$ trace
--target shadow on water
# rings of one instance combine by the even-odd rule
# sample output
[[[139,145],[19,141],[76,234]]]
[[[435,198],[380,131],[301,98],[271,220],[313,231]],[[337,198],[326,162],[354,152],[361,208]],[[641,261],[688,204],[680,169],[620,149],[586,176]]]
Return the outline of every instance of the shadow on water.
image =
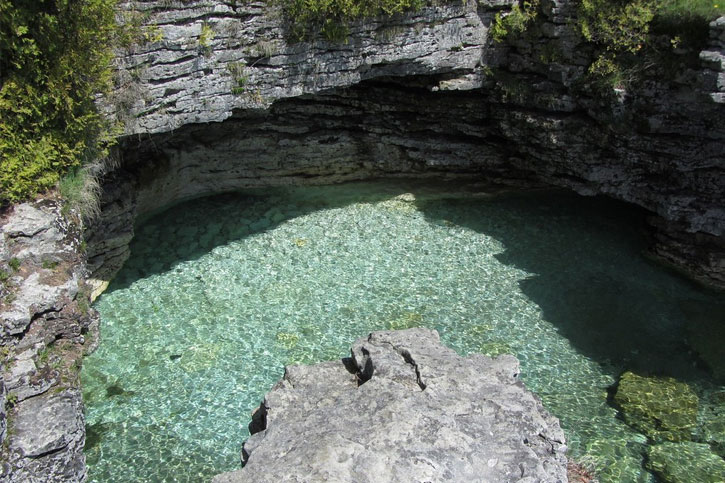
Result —
[[[634,206],[604,198],[587,198],[563,192],[503,194],[484,200],[451,197],[442,203],[431,193],[475,191],[479,186],[471,184],[395,180],[380,182],[297,188],[271,188],[218,195],[182,203],[148,218],[138,226],[127,265],[109,287],[108,292],[129,287],[136,280],[172,270],[176,264],[197,259],[221,245],[272,229],[284,221],[316,211],[342,207],[351,203],[382,201],[406,193],[415,193],[417,206],[431,223],[452,223],[495,238],[503,244],[505,251],[494,256],[502,263],[526,271],[531,275],[519,282],[520,290],[541,309],[544,317],[581,353],[602,364],[611,366],[614,374],[628,369],[641,373],[668,375],[681,379],[708,378],[707,368],[688,343],[692,338],[706,339],[699,331],[725,321],[725,305],[721,294],[709,293],[645,257],[644,211]],[[723,339],[725,331],[713,331]],[[202,212],[205,223],[198,223]]]
[[[686,380],[710,378],[709,369],[689,345],[689,340],[699,335],[700,328],[725,323],[725,305],[720,294],[710,293],[645,257],[644,212],[634,206],[602,198],[585,198],[571,194],[551,193],[547,196],[537,193],[504,195],[483,203],[472,204],[466,200],[451,201],[455,206],[421,202],[418,207],[430,221],[452,223],[493,237],[502,243],[506,250],[494,256],[502,263],[526,271],[531,275],[519,281],[520,290],[541,309],[545,319],[581,353],[605,366],[610,366],[613,374],[628,370],[644,374],[667,375]]]

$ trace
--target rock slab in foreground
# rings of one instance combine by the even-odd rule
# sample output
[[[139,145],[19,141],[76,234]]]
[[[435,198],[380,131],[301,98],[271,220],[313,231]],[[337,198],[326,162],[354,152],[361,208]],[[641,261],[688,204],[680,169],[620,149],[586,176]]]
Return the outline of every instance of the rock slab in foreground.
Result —
[[[546,482],[567,481],[564,436],[557,420],[546,411],[537,397],[527,390],[518,378],[519,364],[513,356],[504,355],[494,359],[478,354],[463,358],[441,344],[436,331],[418,328],[401,331],[375,332],[355,343],[350,360],[325,362],[314,366],[289,366],[281,381],[267,394],[258,418],[265,429],[252,435],[244,446],[245,467],[238,471],[217,475],[214,483],[297,481],[378,482],[466,481],[505,482]]]

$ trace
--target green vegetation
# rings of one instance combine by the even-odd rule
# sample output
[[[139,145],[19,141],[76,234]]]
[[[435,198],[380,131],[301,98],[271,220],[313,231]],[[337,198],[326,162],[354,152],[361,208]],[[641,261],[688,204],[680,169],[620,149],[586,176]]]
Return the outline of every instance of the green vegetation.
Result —
[[[702,48],[707,38],[708,30],[707,23],[725,12],[725,2],[718,0],[581,0],[578,5],[578,14],[575,26],[583,38],[594,48],[595,58],[588,70],[590,77],[597,84],[607,87],[624,87],[638,79],[643,71],[658,65],[664,67],[668,61],[666,57],[675,49],[689,49],[695,52]],[[508,14],[497,14],[491,30],[493,38],[499,42],[510,36],[524,35],[534,24],[539,6],[539,0],[521,0]]]
[[[142,12],[133,10],[123,10],[119,12],[120,21],[118,25],[113,25],[113,32],[115,37],[114,44],[127,49],[131,49],[135,46],[159,41],[163,39],[163,35],[160,29],[157,25],[146,25],[150,17],[150,11]],[[113,5],[119,0],[109,2]]]
[[[215,38],[215,33],[213,29],[209,23],[205,22],[202,25],[200,33],[198,40],[199,46],[204,54],[208,56],[211,52],[211,41]]]
[[[37,360],[39,366],[45,366],[48,362],[52,350],[52,346],[48,345],[47,345],[38,353]]]
[[[9,260],[8,264],[13,271],[17,272],[20,268],[21,262],[18,258],[14,257]]]
[[[42,261],[42,268],[48,270],[54,270],[58,267],[59,263],[60,262],[52,260],[46,259]]]
[[[426,4],[426,0],[377,0],[373,2],[365,0],[279,0],[285,17],[287,21],[287,35],[290,40],[295,41],[309,40],[321,33],[327,40],[339,42],[344,40],[349,32],[348,25],[352,20],[383,15],[392,15],[406,11],[420,9]]]
[[[657,4],[657,12],[661,17],[702,18],[708,20],[713,19],[721,15],[725,14],[725,3],[718,0],[660,0]]]
[[[232,94],[236,95],[240,95],[247,91],[248,76],[246,70],[246,65],[242,62],[236,62],[228,64],[227,69],[233,80]]]
[[[98,214],[99,206],[100,186],[97,178],[92,172],[98,168],[97,162],[92,162],[82,166],[76,166],[70,169],[60,180],[58,184],[59,191],[61,195],[67,202],[62,209],[74,208],[87,217],[91,217]]]
[[[500,13],[496,14],[494,22],[491,31],[493,39],[500,42],[509,35],[523,33],[531,22],[536,18],[539,4],[539,0],[533,0],[529,1],[524,1],[519,4],[514,4],[510,12],[506,16]]]
[[[110,62],[112,57],[111,44],[114,34],[114,0],[0,0],[0,203],[14,202],[31,196],[40,191],[52,187],[68,169],[102,155],[111,138],[109,127],[94,107],[94,95],[109,88],[111,79]]]
[[[673,48],[690,48],[699,51],[707,37],[707,23],[725,12],[725,5],[719,6],[717,0],[582,0],[579,7],[579,29],[582,36],[597,48],[597,58],[589,68],[589,73],[606,85],[624,87],[637,77],[639,72],[650,64],[661,63],[662,54],[669,52]]]

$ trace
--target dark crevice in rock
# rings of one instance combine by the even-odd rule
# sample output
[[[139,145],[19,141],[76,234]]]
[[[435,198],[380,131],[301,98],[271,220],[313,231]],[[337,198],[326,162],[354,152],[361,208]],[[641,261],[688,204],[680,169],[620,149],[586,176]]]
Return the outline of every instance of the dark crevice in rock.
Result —
[[[347,357],[342,359],[341,360],[342,364],[349,373],[355,376],[356,382],[358,387],[365,383],[369,379],[364,379],[361,372],[356,364],[354,357]]]
[[[255,434],[265,430],[267,426],[267,408],[263,402],[252,414],[252,419],[248,426],[249,434]]]
[[[420,369],[415,361],[407,350],[401,350],[403,351],[398,351],[407,363],[413,366],[416,374],[416,381],[421,390],[425,390],[427,386],[422,379],[420,372]]]
[[[361,368],[357,371],[358,377],[358,386],[359,386],[370,380],[374,374],[374,368],[370,354],[367,349],[363,347],[362,349],[362,353],[365,358],[362,369],[360,365],[360,361],[355,361],[358,368]]]

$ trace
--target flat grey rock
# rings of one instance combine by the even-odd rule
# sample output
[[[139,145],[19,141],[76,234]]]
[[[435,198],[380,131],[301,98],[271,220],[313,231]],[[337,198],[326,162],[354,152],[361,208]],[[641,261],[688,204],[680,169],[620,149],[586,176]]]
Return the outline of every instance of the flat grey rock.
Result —
[[[4,436],[3,464],[0,470],[0,482],[75,482],[85,480],[85,459],[83,452],[85,433],[81,393],[74,377],[65,377],[42,358],[40,353],[56,342],[69,355],[70,344],[81,344],[80,334],[90,322],[88,314],[81,313],[79,292],[83,285],[83,259],[77,251],[77,227],[72,227],[61,214],[61,205],[50,199],[15,206],[3,221],[0,250],[7,265],[12,257],[18,261],[6,289],[10,295],[0,311],[0,341],[8,352],[2,367],[2,377],[0,421],[0,436]]]
[[[14,207],[13,215],[4,226],[3,229],[6,235],[12,238],[23,236],[24,237],[31,237],[54,227],[55,218],[52,214],[46,213],[28,203],[24,203]]]
[[[14,482],[39,481],[69,481],[76,482],[85,480],[85,458],[82,451],[85,440],[85,433],[81,394],[79,390],[66,390],[56,394],[38,396],[19,403],[16,407],[12,425],[13,437],[9,439],[9,453],[20,456],[13,458],[13,472],[2,475],[3,481]]]
[[[16,436],[11,443],[11,449],[16,449],[22,451],[24,455],[32,457],[42,456],[68,446],[76,433],[82,432],[83,427],[81,418],[76,417],[76,411],[80,401],[73,392],[67,391],[53,396],[31,398],[18,405],[17,413],[14,421],[13,428]]]
[[[566,481],[566,464],[564,436],[557,419],[548,414],[538,399],[518,380],[519,362],[511,355],[493,359],[479,354],[463,358],[441,344],[436,331],[418,328],[401,331],[377,331],[354,343],[351,360],[327,362],[313,366],[289,366],[283,378],[266,397],[261,410],[266,413],[266,429],[251,436],[244,446],[245,466],[241,470],[218,475],[213,482],[335,481],[339,482],[506,481],[547,482]]]

